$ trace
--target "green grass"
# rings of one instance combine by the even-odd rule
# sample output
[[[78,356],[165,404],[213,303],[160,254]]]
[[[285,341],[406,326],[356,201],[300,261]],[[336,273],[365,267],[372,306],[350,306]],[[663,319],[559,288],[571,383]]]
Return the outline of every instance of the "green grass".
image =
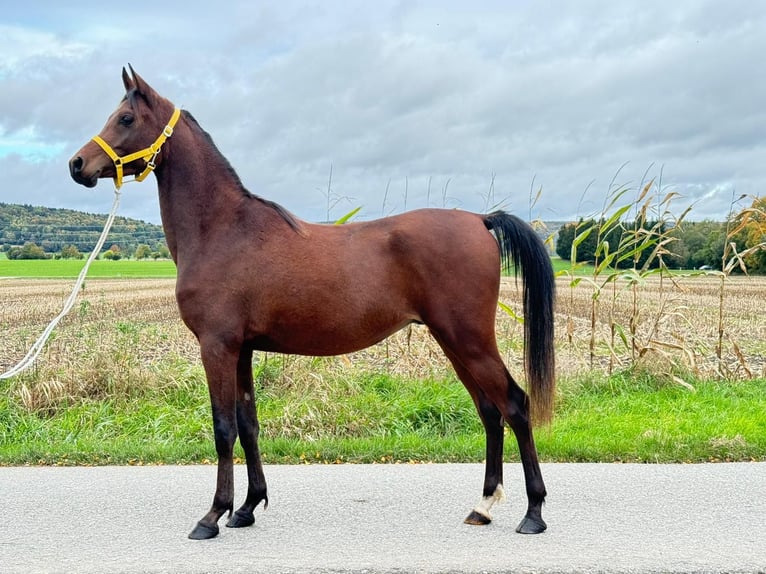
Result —
[[[576,263],[574,271],[572,271],[572,263],[559,257],[554,255],[551,259],[553,265],[554,273],[558,275],[572,272],[576,276],[592,276],[594,272],[595,268],[592,264],[582,263]]]
[[[484,433],[468,395],[456,379],[412,381],[385,374],[363,374],[351,381],[346,377],[279,383],[279,368],[272,362],[259,369],[259,412],[262,428],[261,450],[266,463],[393,462],[397,461],[474,462],[484,459]],[[621,375],[562,380],[556,416],[551,427],[536,430],[536,439],[542,461],[697,462],[731,460],[766,460],[766,378],[740,382],[695,382],[693,391],[644,376]],[[181,366],[165,378],[174,382],[100,400],[74,400],[38,411],[27,411],[16,398],[18,381],[0,381],[0,464],[106,464],[205,463],[215,461],[208,394],[200,367]],[[506,460],[518,461],[516,442],[509,434],[506,441]]]
[[[39,260],[8,260],[4,253],[0,252],[0,277],[55,278],[76,278],[84,265],[84,260],[59,259]],[[88,274],[89,277],[109,278],[130,277],[139,278],[164,277],[175,277],[176,273],[175,264],[170,260],[138,260],[122,259],[117,261],[105,260],[97,260],[93,262]],[[571,270],[571,263],[554,255],[552,259],[554,272],[558,273]],[[593,276],[594,266],[587,264],[578,264],[574,272],[575,276]]]
[[[4,253],[0,252],[0,277],[57,278],[76,278],[84,265],[84,260],[8,260]],[[104,278],[115,277],[133,277],[137,278],[160,277],[174,277],[176,273],[175,264],[169,260],[119,260],[115,261],[107,260],[97,260],[92,263],[88,276]],[[552,260],[555,273],[571,269],[570,262],[553,256]],[[575,275],[582,276],[591,276],[594,269],[592,265],[579,265],[575,270]]]
[[[97,260],[92,263],[88,273],[88,277],[95,278],[113,278],[130,277],[135,278],[176,277],[176,265],[170,260],[136,260],[122,259],[117,261],[105,260]],[[0,277],[39,278],[76,278],[84,265],[84,260],[9,260],[0,251]],[[570,262],[554,256],[552,260],[555,273],[571,272]],[[594,266],[587,264],[578,264],[574,271],[574,276],[593,276]],[[512,271],[504,273],[513,275]]]
[[[581,380],[568,383],[559,403],[557,418],[550,433],[543,433],[537,440],[544,457],[554,460],[580,461],[667,462],[693,462],[766,459],[766,380],[759,379],[742,382],[709,381],[695,383],[693,391],[672,383],[663,383],[646,376],[616,376],[598,378],[594,381]]]
[[[125,277],[141,278],[156,277],[175,277],[176,273],[175,264],[170,260],[95,260],[89,269],[88,277],[114,278]],[[0,261],[0,277],[58,278],[74,278],[78,276],[86,261],[65,259],[55,260],[9,260],[3,257]]]

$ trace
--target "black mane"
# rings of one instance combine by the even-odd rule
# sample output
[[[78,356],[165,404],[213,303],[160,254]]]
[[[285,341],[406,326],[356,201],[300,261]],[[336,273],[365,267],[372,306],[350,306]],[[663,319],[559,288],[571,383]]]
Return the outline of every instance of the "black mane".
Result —
[[[216,152],[230,176],[234,179],[243,195],[261,203],[277,212],[288,224],[296,232],[301,233],[301,226],[297,218],[285,208],[275,202],[263,198],[251,192],[245,188],[239,176],[225,156],[220,152],[209,133],[202,128],[190,112],[186,110],[182,110],[183,117],[199,131],[211,148]]]

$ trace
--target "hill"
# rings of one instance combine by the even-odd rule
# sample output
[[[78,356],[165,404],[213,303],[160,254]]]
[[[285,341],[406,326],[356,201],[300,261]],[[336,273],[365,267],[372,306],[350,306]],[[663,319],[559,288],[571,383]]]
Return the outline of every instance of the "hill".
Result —
[[[5,250],[13,246],[21,246],[30,241],[41,247],[48,253],[60,252],[62,248],[73,245],[82,252],[86,253],[92,250],[103,228],[107,216],[66,209],[14,204],[0,203],[0,246]],[[107,241],[107,245],[118,245],[123,252],[132,253],[139,244],[146,244],[153,248],[166,243],[162,226],[124,217],[116,217]]]

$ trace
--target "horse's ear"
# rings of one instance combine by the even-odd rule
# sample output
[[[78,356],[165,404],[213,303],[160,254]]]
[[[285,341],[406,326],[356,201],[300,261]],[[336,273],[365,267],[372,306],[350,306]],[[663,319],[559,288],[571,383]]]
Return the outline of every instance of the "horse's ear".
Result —
[[[135,87],[134,83],[127,70],[123,66],[122,73],[122,77],[126,93]],[[131,70],[132,72],[132,67]]]
[[[130,64],[128,65],[133,79],[133,86],[139,95],[143,96],[149,107],[152,107],[157,97],[156,93],[135,71]]]

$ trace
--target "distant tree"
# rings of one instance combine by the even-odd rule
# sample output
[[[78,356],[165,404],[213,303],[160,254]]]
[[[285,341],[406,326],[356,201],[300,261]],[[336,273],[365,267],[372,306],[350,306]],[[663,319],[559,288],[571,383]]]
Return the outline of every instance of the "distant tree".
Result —
[[[109,260],[115,260],[113,261],[119,260],[123,257],[122,256],[121,252],[120,254],[119,247],[117,251],[113,251],[110,247],[110,249],[103,253],[103,258]]]
[[[135,254],[135,258],[140,260],[145,259],[150,257],[152,252],[149,246],[145,244],[140,244],[136,247]]]
[[[678,240],[673,246],[674,251],[678,254],[678,265],[687,269],[698,269],[705,266],[715,269],[721,269],[721,262],[726,231],[724,223],[707,220],[695,222],[689,221],[684,222],[682,226],[676,228],[673,233]]]
[[[576,259],[579,263],[583,261],[590,262],[595,261],[598,245],[608,241],[610,252],[614,252],[619,246],[620,234],[620,227],[615,227],[607,235],[602,235],[600,231],[604,226],[604,221],[598,222],[593,219],[581,220],[577,223],[570,223],[560,227],[556,243],[556,252],[562,259],[571,260],[572,245],[578,240],[576,251]]]
[[[21,250],[20,259],[46,259],[50,258],[50,255],[46,254],[44,250],[40,247],[32,242],[28,242],[23,246]]]
[[[61,259],[83,259],[84,255],[78,250],[76,246],[72,245],[67,246],[62,248],[59,255]]]
[[[577,226],[575,223],[569,223],[560,227],[556,242],[556,252],[563,260],[570,260],[571,256],[571,249],[575,234],[575,230]]]
[[[559,229],[558,236],[556,243],[556,252],[562,259],[571,260],[573,243],[577,242],[576,251],[576,261],[578,262],[594,260],[597,243],[597,225],[595,220],[591,219],[586,220],[580,219],[579,223],[570,223],[563,226]]]
[[[43,251],[44,250],[32,242],[26,242],[23,247],[12,247],[8,250],[7,255],[8,259],[19,260],[42,259],[47,259],[51,257]]]
[[[756,197],[750,206],[745,208],[735,215],[730,228],[734,232],[732,238],[736,244],[738,253],[745,253],[743,260],[749,272],[761,274],[766,274],[766,197]]]

